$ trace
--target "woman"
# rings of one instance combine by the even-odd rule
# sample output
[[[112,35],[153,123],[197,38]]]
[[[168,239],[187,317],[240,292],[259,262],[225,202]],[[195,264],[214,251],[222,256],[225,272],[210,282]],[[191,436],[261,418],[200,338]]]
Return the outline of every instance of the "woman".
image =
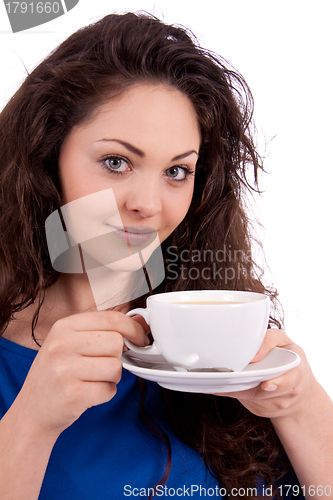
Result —
[[[1,377],[0,490],[2,499],[33,499],[120,498],[124,496],[231,496],[250,499],[255,490],[268,496],[319,498],[331,494],[332,403],[314,378],[302,350],[277,328],[268,330],[263,345],[253,361],[261,359],[275,346],[286,347],[300,354],[302,360],[299,366],[285,375],[247,391],[214,396],[194,395],[163,390],[154,384],[141,383],[141,403],[137,381],[120,365],[124,338],[145,346],[149,330],[142,320],[127,317],[124,313],[145,303],[145,295],[98,312],[88,271],[62,273],[52,268],[44,230],[45,221],[60,208],[111,190],[115,201],[111,207],[122,222],[112,227],[125,238],[139,238],[149,230],[157,234],[163,251],[166,277],[153,293],[172,290],[212,288],[250,290],[270,294],[274,306],[276,293],[265,289],[251,255],[251,239],[243,202],[246,191],[253,189],[247,177],[251,168],[255,187],[261,165],[250,134],[252,97],[241,77],[218,58],[197,47],[184,30],[165,25],[150,16],[112,15],[74,34],[32,72],[2,112],[0,125],[1,161],[1,332]],[[200,272],[208,264],[197,257],[209,250],[211,269],[222,250],[228,258],[219,260],[220,270],[207,276]],[[129,287],[123,280],[126,269],[110,263],[114,289]],[[270,326],[279,326],[279,320],[272,314]],[[130,271],[141,271],[136,264]]]

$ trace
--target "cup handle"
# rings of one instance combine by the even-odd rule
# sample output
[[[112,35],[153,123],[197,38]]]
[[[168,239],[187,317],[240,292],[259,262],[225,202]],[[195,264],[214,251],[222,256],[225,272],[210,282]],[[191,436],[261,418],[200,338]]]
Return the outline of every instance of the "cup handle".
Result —
[[[142,347],[140,347],[134,344],[130,341],[128,339],[124,338],[124,342],[127,347],[133,352],[134,352],[138,354],[142,354],[143,353],[149,355],[159,355],[160,353],[154,343],[148,346]],[[148,308],[138,308],[132,310],[125,314],[130,317],[137,315],[141,315],[145,320],[148,325],[149,325],[149,312]]]

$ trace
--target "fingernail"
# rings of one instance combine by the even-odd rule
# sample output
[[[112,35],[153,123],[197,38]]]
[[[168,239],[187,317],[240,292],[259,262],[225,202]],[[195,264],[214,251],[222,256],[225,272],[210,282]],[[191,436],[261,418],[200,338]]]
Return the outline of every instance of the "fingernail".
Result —
[[[271,384],[267,386],[264,390],[269,392],[273,392],[273,391],[277,390],[278,386],[274,384]]]
[[[144,342],[146,347],[147,346],[150,344],[150,340],[148,336],[145,336]]]

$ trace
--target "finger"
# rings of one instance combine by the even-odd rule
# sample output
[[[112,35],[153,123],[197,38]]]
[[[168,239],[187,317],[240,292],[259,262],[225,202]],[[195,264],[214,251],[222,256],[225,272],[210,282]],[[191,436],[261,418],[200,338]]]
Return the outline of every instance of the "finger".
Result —
[[[275,347],[284,347],[291,344],[292,341],[289,338],[282,330],[276,329],[268,329],[265,336],[262,344],[259,350],[251,362],[252,363],[256,362],[262,359]]]
[[[259,385],[253,388],[235,392],[218,393],[214,394],[218,396],[228,397],[240,400],[243,399],[252,399],[256,398],[258,391],[260,391],[260,383]]]
[[[266,392],[273,392],[278,391],[281,393],[289,392],[293,392],[298,387],[301,382],[302,376],[301,370],[296,367],[285,374],[275,378],[262,382],[261,389]]]
[[[84,384],[82,391],[84,391],[84,395],[82,398],[82,402],[87,408],[92,406],[96,406],[110,401],[114,397],[117,392],[117,384],[113,383],[103,382],[88,382],[84,382]]]
[[[146,340],[147,336],[144,328],[140,322],[117,311],[106,311],[83,313],[67,317],[55,323],[52,328],[53,330],[62,332],[67,328],[80,333],[84,332],[99,331],[110,331],[119,333],[138,345],[146,345]]]
[[[134,315],[136,316],[132,316],[132,319],[140,324],[143,328],[146,334],[150,333],[150,327],[146,322],[144,318],[140,315]]]
[[[103,310],[105,311],[79,313],[62,319],[56,322],[54,326],[60,325],[63,329],[64,326],[80,332],[83,331],[99,330],[101,331],[105,330],[119,331],[124,327],[131,328],[132,323],[132,319],[119,311]]]
[[[120,382],[122,373],[122,363],[118,357],[81,357],[72,368],[73,369],[72,373],[77,379],[88,382],[106,382],[118,384]]]
[[[302,376],[299,369],[296,367],[285,374],[275,378],[266,381],[253,388],[242,391],[216,394],[216,395],[235,398],[241,401],[254,401],[271,397],[269,393],[277,393],[280,395],[294,391],[300,384]]]
[[[135,344],[139,346],[147,346],[149,343],[148,333],[150,332],[150,328],[145,321],[139,314],[133,317],[129,317],[124,315],[125,320],[123,320],[124,324],[124,328],[121,332],[123,336]]]
[[[63,335],[49,335],[42,348],[43,352],[46,352],[49,360],[61,360],[65,356],[71,355],[92,356],[111,356],[120,357],[123,350],[123,337],[119,332],[103,331],[90,331],[82,332],[70,331]]]
[[[73,350],[82,356],[97,357],[103,356],[116,357],[120,358],[123,351],[123,346],[124,342],[123,337],[120,333],[112,331],[94,331],[88,332],[75,333],[76,339],[75,337]]]

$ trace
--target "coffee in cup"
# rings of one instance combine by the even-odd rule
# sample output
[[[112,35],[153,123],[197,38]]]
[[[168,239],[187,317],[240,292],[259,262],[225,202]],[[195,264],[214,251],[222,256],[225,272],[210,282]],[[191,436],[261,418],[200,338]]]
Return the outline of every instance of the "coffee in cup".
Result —
[[[152,345],[145,347],[138,347],[125,338],[125,344],[139,356],[144,353],[145,357],[158,354],[162,355],[168,362],[180,364],[190,369],[197,368],[226,367],[236,371],[242,371],[253,358],[262,344],[268,325],[270,306],[270,301],[268,296],[259,293],[240,291],[204,290],[172,292],[152,295],[147,298],[147,308],[138,308],[128,312],[127,316],[141,315],[150,327],[154,341]]]

